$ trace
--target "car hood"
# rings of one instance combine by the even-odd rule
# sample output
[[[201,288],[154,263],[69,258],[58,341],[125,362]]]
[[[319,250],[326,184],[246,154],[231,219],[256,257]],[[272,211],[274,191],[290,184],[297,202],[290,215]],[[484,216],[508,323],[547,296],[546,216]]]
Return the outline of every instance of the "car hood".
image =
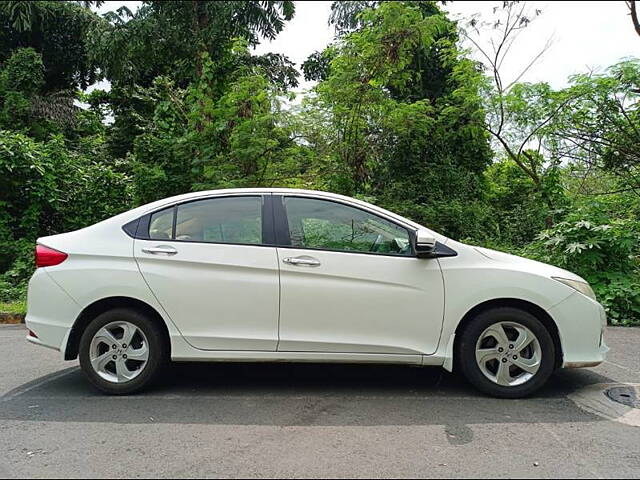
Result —
[[[473,248],[479,253],[488,259],[499,262],[516,266],[519,269],[524,270],[537,275],[548,277],[558,277],[588,283],[581,277],[567,270],[537,261],[514,255],[502,252],[481,247],[474,246]]]

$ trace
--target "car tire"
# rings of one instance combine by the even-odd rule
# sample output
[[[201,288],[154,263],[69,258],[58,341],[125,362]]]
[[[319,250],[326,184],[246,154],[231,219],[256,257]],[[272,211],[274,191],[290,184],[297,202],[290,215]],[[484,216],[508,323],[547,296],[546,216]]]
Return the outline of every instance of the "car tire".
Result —
[[[103,392],[112,395],[124,395],[138,392],[150,386],[165,365],[168,352],[165,339],[160,328],[142,312],[128,308],[115,308],[99,315],[89,323],[82,335],[79,347],[80,366],[90,383]],[[130,335],[130,345],[124,344],[126,334]]]
[[[501,398],[521,398],[531,395],[545,384],[555,369],[555,348],[553,340],[545,325],[531,313],[514,307],[498,307],[479,313],[467,324],[462,332],[457,351],[458,365],[466,379],[480,391],[490,396]],[[518,349],[528,341],[526,348]]]

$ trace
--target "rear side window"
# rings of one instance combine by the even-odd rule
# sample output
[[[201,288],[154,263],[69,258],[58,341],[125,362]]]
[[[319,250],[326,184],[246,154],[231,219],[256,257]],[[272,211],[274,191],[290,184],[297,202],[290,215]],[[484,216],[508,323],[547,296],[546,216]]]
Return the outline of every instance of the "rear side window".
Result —
[[[243,196],[206,199],[178,205],[175,230],[175,240],[211,243],[225,243],[255,245],[262,244],[262,200],[260,196]]]
[[[171,207],[152,214],[149,223],[149,238],[154,240],[171,239],[173,235],[173,220],[174,208]]]

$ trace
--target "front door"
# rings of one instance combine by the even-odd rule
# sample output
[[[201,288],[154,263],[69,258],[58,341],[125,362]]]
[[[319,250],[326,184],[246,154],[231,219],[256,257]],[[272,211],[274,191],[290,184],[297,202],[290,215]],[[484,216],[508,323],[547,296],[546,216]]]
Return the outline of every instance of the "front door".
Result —
[[[280,264],[281,302],[279,351],[303,351],[352,353],[433,354],[437,348],[443,321],[444,297],[443,279],[437,259],[419,259],[414,256],[410,243],[409,231],[403,226],[359,208],[330,200],[299,196],[285,196],[282,201],[284,208],[275,208],[286,220],[280,222],[288,237],[285,241],[290,247],[278,249]]]
[[[147,239],[136,239],[134,247],[135,256],[143,276],[164,309],[190,344],[196,348],[210,350],[250,350],[275,351],[278,339],[279,281],[276,247],[263,245],[263,195],[237,196],[215,197],[183,203],[155,213],[149,218]]]

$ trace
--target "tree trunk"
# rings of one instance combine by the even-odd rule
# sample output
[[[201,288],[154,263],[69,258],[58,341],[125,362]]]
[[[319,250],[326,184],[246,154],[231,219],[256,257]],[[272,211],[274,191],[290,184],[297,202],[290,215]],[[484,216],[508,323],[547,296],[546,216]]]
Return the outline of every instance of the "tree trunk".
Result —
[[[632,19],[633,24],[637,34],[640,35],[640,21],[638,17],[638,13],[636,7],[636,1],[634,0],[628,0],[627,3],[630,10],[630,14]]]

